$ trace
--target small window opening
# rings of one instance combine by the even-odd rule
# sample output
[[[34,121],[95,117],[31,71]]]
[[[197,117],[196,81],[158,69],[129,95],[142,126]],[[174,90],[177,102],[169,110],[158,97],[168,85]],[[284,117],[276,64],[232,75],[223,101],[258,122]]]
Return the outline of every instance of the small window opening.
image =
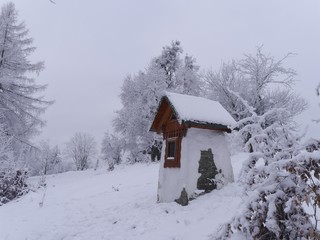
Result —
[[[173,168],[179,168],[180,166],[180,149],[181,139],[178,137],[174,138],[171,138],[166,140],[166,149],[164,165],[165,169],[166,167]]]
[[[168,152],[167,159],[169,160],[173,160],[175,159],[175,155],[176,145],[175,141],[172,141],[168,142]]]

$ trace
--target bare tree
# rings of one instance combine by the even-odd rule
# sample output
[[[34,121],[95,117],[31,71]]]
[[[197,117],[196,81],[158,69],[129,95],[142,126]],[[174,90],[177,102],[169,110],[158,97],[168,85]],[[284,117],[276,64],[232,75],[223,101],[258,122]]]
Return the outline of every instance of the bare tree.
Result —
[[[65,152],[67,156],[73,159],[76,165],[77,170],[81,170],[81,171],[86,169],[89,167],[89,163],[96,154],[97,152],[97,146],[95,141],[93,137],[90,135],[86,133],[76,133],[66,145],[66,147]]]

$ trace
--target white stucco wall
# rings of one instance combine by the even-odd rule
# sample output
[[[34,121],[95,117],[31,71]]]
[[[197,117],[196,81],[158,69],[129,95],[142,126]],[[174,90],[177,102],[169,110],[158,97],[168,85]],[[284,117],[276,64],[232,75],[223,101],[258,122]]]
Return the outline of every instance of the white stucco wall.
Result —
[[[197,189],[197,181],[200,175],[198,171],[201,150],[207,150],[211,148],[216,166],[219,171],[221,169],[226,182],[231,182],[234,180],[230,157],[230,155],[224,133],[216,131],[203,129],[189,128],[187,134],[187,136],[182,139],[181,148],[181,168],[164,168],[165,147],[162,148],[159,176],[158,197],[159,202],[171,202],[180,197],[181,190],[185,187],[189,197],[192,196]]]

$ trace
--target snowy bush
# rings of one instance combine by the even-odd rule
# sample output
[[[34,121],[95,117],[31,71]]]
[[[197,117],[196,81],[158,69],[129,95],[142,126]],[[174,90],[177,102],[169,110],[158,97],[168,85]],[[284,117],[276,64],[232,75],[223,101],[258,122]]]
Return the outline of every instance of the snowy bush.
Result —
[[[7,169],[1,169],[0,172],[0,206],[12,200],[22,196],[23,195],[29,191],[28,186],[26,182],[28,176],[27,171],[10,169],[9,168]]]
[[[226,239],[235,233],[241,232],[247,239],[300,239],[319,238],[318,221],[316,214],[320,206],[320,183],[319,179],[320,165],[320,152],[316,151],[311,153],[302,152],[291,158],[287,155],[287,157],[278,159],[266,166],[259,167],[255,164],[262,156],[253,153],[247,166],[246,188],[247,194],[243,211],[238,214],[231,223],[222,230],[219,237]],[[313,212],[310,214],[306,213],[304,204],[313,208]]]
[[[15,153],[13,150],[12,142],[13,144],[13,138],[7,135],[6,129],[4,125],[0,124],[0,206],[16,198],[21,196],[28,191],[27,184],[26,185],[27,174],[25,170],[20,170],[17,166],[16,158]]]

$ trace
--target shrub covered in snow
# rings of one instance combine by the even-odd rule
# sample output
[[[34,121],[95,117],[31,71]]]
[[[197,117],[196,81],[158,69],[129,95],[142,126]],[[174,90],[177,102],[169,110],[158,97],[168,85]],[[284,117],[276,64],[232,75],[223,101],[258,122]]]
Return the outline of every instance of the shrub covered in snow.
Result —
[[[17,167],[15,153],[13,150],[13,138],[6,134],[6,128],[0,124],[0,206],[24,194],[27,190],[26,180],[27,176],[26,172],[21,170]]]
[[[246,181],[246,192],[247,194],[244,208],[234,219],[221,233],[220,237],[227,238],[236,232],[240,232],[248,239],[295,239],[319,237],[319,232],[317,231],[318,221],[316,215],[317,210],[320,206],[320,183],[319,179],[320,163],[320,151],[309,153],[303,152],[293,157],[279,159],[265,166],[259,166],[256,164],[262,156],[258,154],[253,154],[247,163],[247,167],[244,172],[248,175],[242,180]],[[313,212],[308,214],[304,208],[304,204],[313,208]]]
[[[26,182],[27,176],[28,178],[27,171],[10,169],[3,169],[0,173],[0,206],[12,200],[22,196],[23,195],[28,192],[28,186]]]

